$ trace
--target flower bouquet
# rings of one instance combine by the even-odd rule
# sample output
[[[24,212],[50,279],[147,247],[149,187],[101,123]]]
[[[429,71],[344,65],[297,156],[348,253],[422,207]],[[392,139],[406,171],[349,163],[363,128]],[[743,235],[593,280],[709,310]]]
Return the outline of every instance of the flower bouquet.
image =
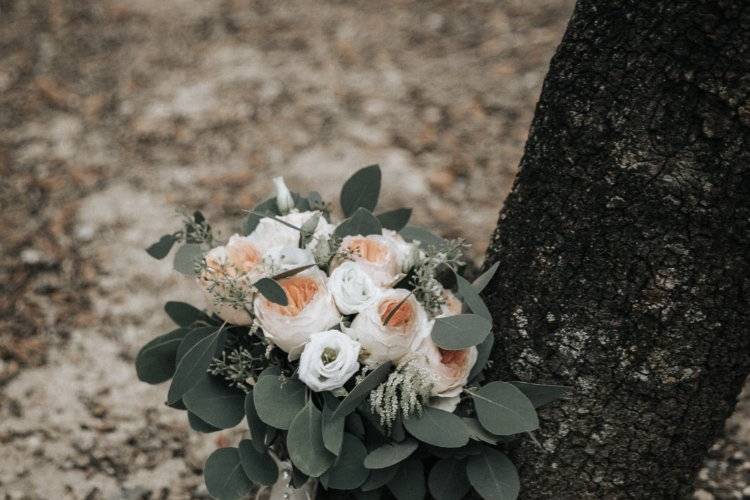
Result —
[[[174,257],[174,269],[191,277],[208,299],[208,313],[184,303],[167,302],[164,309],[178,327],[146,344],[135,359],[139,380],[154,384],[172,379],[165,404],[186,412],[191,429],[205,433],[232,428],[246,418],[249,438],[212,452],[204,467],[205,482],[209,493],[219,499],[246,498],[259,486],[274,498],[374,498],[421,499],[430,494],[437,499],[461,499],[473,490],[486,499],[514,499],[519,492],[519,479],[512,463],[498,448],[539,427],[535,408],[562,395],[563,387],[493,381],[480,385],[493,343],[491,316],[479,294],[497,269],[495,265],[471,283],[461,275],[466,247],[462,240],[446,240],[409,224],[410,208],[375,214],[382,179],[378,165],[357,170],[344,184],[339,201],[345,219],[335,223],[329,206],[315,191],[305,197],[289,191],[281,178],[274,179],[277,194],[249,211],[241,233],[219,242],[200,211],[188,218],[180,231],[164,236],[146,250],[157,259],[165,258],[176,242],[181,244]]]

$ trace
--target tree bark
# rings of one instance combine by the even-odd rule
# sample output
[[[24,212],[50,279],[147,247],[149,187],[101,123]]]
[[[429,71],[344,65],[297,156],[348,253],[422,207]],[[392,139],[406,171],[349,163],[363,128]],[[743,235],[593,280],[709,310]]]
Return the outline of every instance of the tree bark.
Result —
[[[624,1],[580,0],[560,47],[552,60],[515,185],[504,206],[488,254],[487,266],[500,261],[499,271],[485,293],[495,320],[496,344],[490,378],[564,384],[575,388],[571,398],[541,410],[540,448],[527,439],[513,454],[522,478],[522,497],[532,499],[682,498],[689,495],[696,472],[710,444],[717,438],[750,369],[750,28],[750,3],[743,1]]]

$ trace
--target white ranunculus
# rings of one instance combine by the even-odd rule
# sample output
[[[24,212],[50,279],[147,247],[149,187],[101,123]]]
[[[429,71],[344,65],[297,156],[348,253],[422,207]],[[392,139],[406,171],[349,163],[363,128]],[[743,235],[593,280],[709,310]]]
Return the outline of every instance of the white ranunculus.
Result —
[[[283,306],[270,302],[261,295],[257,296],[254,303],[256,317],[262,328],[265,336],[268,340],[287,353],[292,360],[298,356],[311,333],[324,331],[340,323],[341,316],[326,285],[327,277],[319,268],[314,268],[278,281],[286,293],[289,305]]]
[[[301,355],[299,365],[299,379],[315,392],[334,390],[341,387],[359,370],[358,358],[360,350],[360,344],[338,330],[330,330],[312,334]]]
[[[263,260],[266,268],[271,270],[273,274],[277,274],[308,265],[315,264],[315,260],[312,253],[306,249],[301,249],[296,246],[289,246],[285,247],[276,247],[272,249],[264,256]]]
[[[383,235],[353,236],[347,236],[342,240],[341,247],[351,260],[359,264],[365,273],[367,273],[376,285],[384,287],[391,287],[404,277],[402,269],[409,258],[411,250],[408,244],[396,232],[385,230]]]
[[[328,281],[328,286],[340,311],[344,314],[353,314],[358,313],[378,299],[380,295],[380,288],[376,286],[368,274],[364,272],[359,264],[351,261],[346,261],[336,268],[331,274]]]
[[[265,253],[275,248],[298,246],[301,232],[270,217],[264,217],[259,222],[256,228],[248,237]],[[327,222],[319,211],[307,211],[305,212],[294,212],[276,217],[298,228],[302,227],[304,223],[317,214],[321,214],[317,225],[313,233],[313,237],[307,249],[313,250],[319,238],[326,238],[333,233],[334,226]]]
[[[477,350],[474,346],[459,350],[447,350],[437,346],[429,335],[424,337],[415,352],[421,355],[420,362],[430,373],[433,383],[432,396],[442,398],[450,398],[458,396],[468,381],[468,376],[477,359]]]
[[[292,195],[285,183],[283,177],[279,176],[272,179],[276,189],[276,204],[281,214],[287,214],[295,207],[295,203]]]
[[[421,305],[407,289],[387,289],[382,291],[380,297],[361,311],[353,320],[347,332],[362,345],[365,361],[370,366],[378,365],[388,361],[397,361],[414,349],[429,332],[429,323],[426,313]],[[390,313],[398,306],[394,314]],[[384,324],[384,319],[388,319],[388,323]],[[399,305],[406,297],[406,301]]]

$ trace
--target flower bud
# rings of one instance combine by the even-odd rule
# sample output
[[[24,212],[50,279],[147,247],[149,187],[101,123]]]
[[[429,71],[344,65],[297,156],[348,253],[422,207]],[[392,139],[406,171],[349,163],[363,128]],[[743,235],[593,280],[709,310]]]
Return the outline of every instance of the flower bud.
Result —
[[[273,182],[276,188],[276,203],[279,210],[282,215],[289,213],[295,206],[294,200],[291,193],[287,187],[282,176],[273,178]]]

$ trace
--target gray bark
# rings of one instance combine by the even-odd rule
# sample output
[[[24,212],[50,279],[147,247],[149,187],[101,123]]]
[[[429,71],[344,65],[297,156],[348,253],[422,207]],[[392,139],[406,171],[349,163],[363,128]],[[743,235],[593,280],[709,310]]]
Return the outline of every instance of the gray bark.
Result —
[[[516,183],[504,206],[488,254],[487,266],[499,260],[499,272],[485,292],[495,319],[496,344],[490,378],[573,385],[573,397],[541,411],[540,449],[527,439],[513,454],[522,478],[524,499],[681,498],[689,495],[696,472],[709,446],[718,436],[750,369],[750,32],[750,1],[620,1],[580,0],[547,76]]]

